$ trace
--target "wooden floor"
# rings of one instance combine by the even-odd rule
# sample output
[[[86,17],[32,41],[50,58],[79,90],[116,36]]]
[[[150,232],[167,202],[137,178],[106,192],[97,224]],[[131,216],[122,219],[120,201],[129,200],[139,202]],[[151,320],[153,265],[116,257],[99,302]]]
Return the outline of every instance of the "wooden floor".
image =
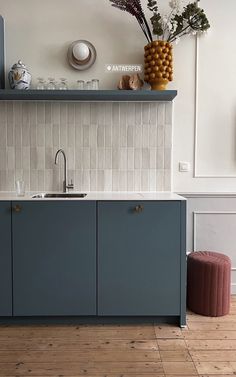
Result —
[[[145,325],[123,326],[64,326],[0,326],[0,377],[6,376],[71,377],[87,376],[108,377],[170,377],[179,376],[188,377],[192,376],[211,377],[236,377],[236,297],[232,298],[231,313],[227,317],[212,318],[195,315],[191,313],[188,314],[188,327],[182,330],[174,326]]]

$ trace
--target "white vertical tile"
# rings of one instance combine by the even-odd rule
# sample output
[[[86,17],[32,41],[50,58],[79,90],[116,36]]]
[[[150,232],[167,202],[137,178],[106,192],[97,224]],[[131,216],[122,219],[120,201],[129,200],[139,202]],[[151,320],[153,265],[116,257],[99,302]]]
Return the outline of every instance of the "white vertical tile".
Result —
[[[37,105],[37,124],[45,124],[45,103],[41,102],[38,102]]]
[[[96,169],[97,167],[97,149],[95,148],[90,148],[90,168],[92,169]]]
[[[22,168],[25,170],[30,170],[30,147],[28,146],[24,147],[22,147]]]
[[[112,191],[119,191],[119,171],[117,170],[113,170],[112,173]]]
[[[105,179],[104,174],[104,170],[98,170],[97,173],[97,190],[100,191],[104,191],[104,177]],[[96,188],[95,189],[96,191]]]
[[[114,147],[112,150],[112,168],[116,170],[117,169],[119,169],[120,165],[119,167],[120,161],[120,149],[118,148],[115,149]]]
[[[142,151],[142,169],[149,169],[150,167],[150,150],[147,148],[143,148]]]
[[[150,104],[148,103],[142,103],[142,123],[144,126],[148,126],[150,123]]]
[[[127,130],[127,146],[130,147],[134,147],[134,126],[132,125],[128,125]]]
[[[31,147],[30,150],[30,169],[33,170],[37,168],[37,154],[36,147]]]
[[[128,170],[127,173],[127,190],[130,191],[134,191],[134,171],[132,170]]]
[[[24,168],[22,166],[22,148],[18,147],[16,147],[15,150],[15,169],[20,169]]]
[[[60,128],[59,124],[54,124],[52,127],[52,145],[57,148],[59,148],[60,144]]]
[[[173,110],[173,106],[172,102],[168,102],[166,103],[165,104],[165,123],[166,125],[170,125],[172,124]]]
[[[156,165],[157,169],[164,169],[164,149],[162,148],[158,148],[156,151],[156,159],[157,163]]]
[[[152,147],[156,147],[157,145],[157,126],[152,124],[149,127],[149,146]]]
[[[149,170],[147,169],[143,170],[141,170],[141,190],[144,191],[149,191],[149,179],[150,181]]]
[[[172,126],[168,124],[167,123],[164,127],[164,143],[165,147],[170,148],[172,147]]]
[[[112,169],[112,149],[110,148],[106,148],[105,151],[105,169]]]
[[[97,136],[98,132],[98,125],[92,124],[89,127],[89,143],[90,147],[96,148],[98,144],[98,134]]]
[[[60,105],[60,125],[63,126],[67,125],[68,124],[67,121],[68,105],[67,103],[61,102]]]
[[[37,191],[39,190],[38,185],[38,171],[34,169],[31,169],[30,176],[30,191]]]
[[[43,171],[44,168],[45,170],[45,148],[43,147],[38,147],[36,148],[37,160],[37,169]]]
[[[99,125],[97,129],[97,144],[98,148],[105,147],[105,127],[101,125]]]
[[[46,169],[45,172],[45,190],[48,191],[53,191],[53,169]]]
[[[68,103],[67,106],[67,123],[70,125],[74,125],[75,123],[75,107],[74,103]]]
[[[133,170],[134,168],[134,149],[132,148],[128,148],[127,151],[127,166],[128,170]]]
[[[90,145],[90,129],[89,125],[84,125],[83,128],[83,146],[85,147],[89,147]]]
[[[154,169],[150,169],[149,173],[150,177],[149,188],[150,191],[156,191],[156,170]]]
[[[98,171],[96,170],[90,170],[90,191],[96,191],[97,189],[97,175]]]
[[[73,147],[74,149],[75,143],[75,125],[73,123],[69,123],[68,126],[67,130],[68,134],[67,137],[68,143],[68,147]]]
[[[47,102],[46,104],[45,102],[45,123],[48,124],[52,123],[52,104],[51,102]]]
[[[7,146],[14,146],[15,141],[14,138],[14,127],[13,123],[9,123],[8,125],[7,123]]]
[[[14,171],[15,167],[15,148],[13,147],[8,147],[7,150],[7,170],[11,170]]]
[[[136,103],[135,106],[135,124],[137,125],[141,125],[142,123],[142,103]]]
[[[164,170],[158,169],[156,172],[156,186],[157,184],[156,190],[159,191],[163,191],[164,189]]]
[[[124,171],[120,171],[119,174],[119,191],[127,191],[127,172],[126,170]]]
[[[142,165],[142,149],[140,148],[135,148],[134,151],[134,168],[137,169],[141,169]]]
[[[82,157],[83,165],[83,169],[90,169],[90,148],[83,148]]]
[[[30,146],[32,147],[36,147],[37,143],[36,132],[36,125],[31,124],[30,129]]]
[[[164,168],[170,170],[171,168],[171,148],[165,148],[164,151]]]
[[[75,153],[75,169],[82,169],[83,167],[83,149],[81,148],[76,148]]]
[[[22,146],[24,146],[29,147],[30,145],[30,127],[28,123],[23,123],[22,126]]]
[[[20,147],[22,144],[22,125],[16,124],[14,130],[15,130],[14,135],[15,133],[15,146],[16,146]]]
[[[142,125],[136,125],[134,128],[134,145],[137,149],[138,148],[142,147]]]
[[[100,106],[96,103],[91,103],[90,108],[91,114],[90,112],[91,117],[91,125],[97,125],[98,123],[98,106]],[[88,123],[85,124],[90,124],[90,122]]]
[[[75,130],[75,146],[76,148],[81,147],[82,147],[83,143],[83,137],[82,126],[77,124],[76,123]]]
[[[157,167],[157,152],[156,148],[151,148],[149,149],[150,153],[150,169],[156,169]]]
[[[138,169],[134,170],[134,191],[141,191],[141,170],[136,170]]]
[[[104,169],[105,167],[105,149],[103,148],[98,148],[97,151],[97,168],[100,169]]]
[[[150,103],[150,117],[149,119],[150,125],[157,125],[158,114],[157,113],[159,105],[159,104],[154,103]]]
[[[28,102],[23,102],[22,105],[22,124],[25,125],[29,125],[30,119],[30,115],[29,117],[30,111],[30,103]]]
[[[0,147],[5,147],[7,143],[7,128],[5,123],[0,123]]]
[[[0,170],[6,170],[7,168],[7,151],[6,147],[0,147]]]
[[[40,147],[45,146],[45,124],[39,124],[37,125],[36,134],[37,146]]]
[[[52,169],[53,167],[54,161],[54,157],[53,148],[47,147],[49,148],[45,148],[45,168],[48,169]]]
[[[82,170],[76,170],[75,173],[75,190],[77,191],[81,191],[82,189]]]
[[[128,159],[127,148],[121,148],[120,151],[120,162],[119,166],[121,170],[127,170],[128,163]]]
[[[128,127],[130,125],[134,126],[135,124],[135,104],[130,102],[128,103],[127,104],[127,123]]]
[[[112,171],[111,169],[108,169],[104,170],[104,191],[112,191]]]
[[[159,103],[158,106],[158,126],[164,126],[165,122],[165,103]]]
[[[164,126],[158,126],[157,129],[157,146],[159,147],[163,147],[164,145]]]
[[[59,126],[60,122],[60,103],[52,103],[52,123],[54,124],[58,124]]]
[[[45,185],[45,171],[43,170],[38,170],[38,190],[43,191],[44,191]]]
[[[164,191],[171,191],[171,171],[168,169],[167,168],[164,172]]]

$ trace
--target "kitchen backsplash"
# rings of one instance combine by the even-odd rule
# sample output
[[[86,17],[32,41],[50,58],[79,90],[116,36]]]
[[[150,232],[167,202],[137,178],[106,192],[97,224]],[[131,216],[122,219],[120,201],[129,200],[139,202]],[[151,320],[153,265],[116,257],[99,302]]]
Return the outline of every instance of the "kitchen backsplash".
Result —
[[[68,179],[74,181],[76,191],[156,191],[171,190],[172,125],[172,103],[62,103],[1,102],[0,107],[0,191],[15,191],[15,179],[23,178],[26,184],[26,191],[44,191],[61,190],[63,174],[61,157],[59,167],[54,164],[54,157],[57,149],[62,148],[66,151],[68,163]]]

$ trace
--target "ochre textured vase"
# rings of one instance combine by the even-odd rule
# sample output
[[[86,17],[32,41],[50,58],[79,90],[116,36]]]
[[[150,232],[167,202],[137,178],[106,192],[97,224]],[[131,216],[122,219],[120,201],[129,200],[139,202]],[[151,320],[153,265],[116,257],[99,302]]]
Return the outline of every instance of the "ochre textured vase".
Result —
[[[144,80],[151,85],[152,90],[165,90],[168,83],[173,80],[173,63],[172,44],[165,41],[157,40],[150,43],[144,47],[145,52],[145,56],[144,60],[145,60]]]

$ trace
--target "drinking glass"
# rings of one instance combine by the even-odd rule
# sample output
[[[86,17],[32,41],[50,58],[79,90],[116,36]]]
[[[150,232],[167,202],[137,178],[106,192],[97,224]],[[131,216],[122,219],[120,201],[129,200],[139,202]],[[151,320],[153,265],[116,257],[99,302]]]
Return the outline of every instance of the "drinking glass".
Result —
[[[19,179],[20,180],[16,180],[16,192],[17,196],[24,196],[25,194],[25,182],[23,180]]]
[[[37,86],[37,90],[42,90],[46,89],[46,87],[45,82],[43,78],[39,78],[37,79],[38,81]]]
[[[92,90],[92,82],[91,81],[87,81],[86,86],[86,90]]]
[[[47,86],[47,89],[50,90],[55,90],[56,89],[56,85],[55,80],[54,78],[49,78],[48,80],[49,82]]]
[[[67,81],[65,78],[61,78],[60,81],[59,86],[58,84],[58,89],[61,90],[68,90],[68,86]]]
[[[78,80],[77,83],[77,89],[80,90],[84,90],[85,88],[85,82],[82,80]]]
[[[92,83],[92,90],[99,90],[99,80],[97,79],[93,79],[91,83]]]

